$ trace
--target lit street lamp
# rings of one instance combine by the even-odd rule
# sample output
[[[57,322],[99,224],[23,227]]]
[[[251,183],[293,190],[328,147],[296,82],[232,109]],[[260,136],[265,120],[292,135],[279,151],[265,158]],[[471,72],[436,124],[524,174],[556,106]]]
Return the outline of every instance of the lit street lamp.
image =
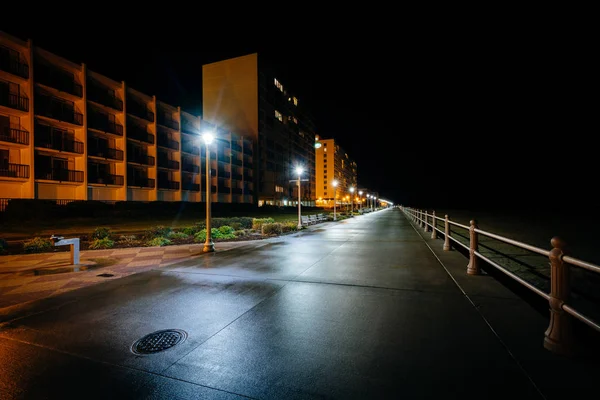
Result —
[[[353,208],[354,196],[353,194],[355,190],[355,188],[354,187],[350,187],[349,190],[351,194],[350,196],[351,200],[351,214],[352,216],[354,211]]]
[[[301,215],[301,186],[300,182],[302,171],[303,173],[303,169],[301,166],[297,166],[295,171],[298,177],[297,183],[298,187],[298,224],[297,228],[302,230]]]
[[[362,197],[363,191],[359,191],[359,203],[360,201],[359,209],[361,213],[362,211]]]
[[[332,185],[334,189],[334,213],[333,220],[336,221],[336,189],[338,185],[338,181],[337,180],[333,180],[332,183]]]
[[[205,143],[206,147],[206,216],[206,239],[203,248],[203,252],[211,252],[215,251],[214,244],[212,240],[211,223],[211,177],[210,154],[210,150],[209,146],[214,138],[214,134],[212,131],[208,131],[203,134],[203,139]]]

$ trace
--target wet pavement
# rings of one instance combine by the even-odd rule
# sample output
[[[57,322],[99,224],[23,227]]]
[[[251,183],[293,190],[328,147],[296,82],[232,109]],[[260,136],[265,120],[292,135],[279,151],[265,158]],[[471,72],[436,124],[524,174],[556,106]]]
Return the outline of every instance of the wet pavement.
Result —
[[[556,356],[542,348],[543,334],[549,319],[489,276],[466,276],[466,259],[457,252],[438,252],[441,243],[423,237],[397,209],[389,209],[334,223],[324,223],[295,234],[251,243],[225,251],[198,256],[117,279],[52,296],[13,309],[9,319],[0,326],[0,398],[235,399],[239,398],[282,399],[448,398],[453,399],[558,398],[565,395],[580,396],[592,388],[597,365]],[[142,336],[164,329],[184,330],[188,338],[166,351],[138,356],[130,348]]]

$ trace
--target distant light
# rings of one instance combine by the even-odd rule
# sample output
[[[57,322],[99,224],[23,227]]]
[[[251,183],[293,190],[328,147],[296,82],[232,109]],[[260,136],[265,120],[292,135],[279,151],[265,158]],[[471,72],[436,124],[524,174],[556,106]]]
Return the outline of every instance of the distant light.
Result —
[[[338,183],[338,182],[337,180],[333,180],[332,182],[332,186],[335,187],[337,187]]]
[[[315,144],[315,148],[317,148],[317,149],[321,147],[323,145],[319,142],[316,142]]]
[[[354,187],[350,187],[349,190],[352,194],[355,190],[355,188]]]
[[[204,141],[206,144],[210,144],[214,139],[215,135],[213,131],[205,131],[202,136]]]
[[[301,166],[297,166],[295,170],[297,175],[301,175],[303,172],[303,168]]]

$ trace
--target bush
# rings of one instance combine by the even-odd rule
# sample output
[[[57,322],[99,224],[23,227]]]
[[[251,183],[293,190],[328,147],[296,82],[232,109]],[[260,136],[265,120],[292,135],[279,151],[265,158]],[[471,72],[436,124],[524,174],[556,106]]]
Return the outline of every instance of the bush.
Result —
[[[242,224],[238,222],[231,222],[230,227],[235,231],[242,229]]]
[[[152,247],[155,246],[163,246],[170,245],[172,241],[164,237],[155,237],[147,242],[147,245]]]
[[[272,235],[281,234],[282,232],[282,224],[280,223],[263,223],[262,226],[261,233],[264,235]]]
[[[8,247],[8,244],[6,240],[1,238],[0,239],[0,254],[2,254],[6,252]]]
[[[119,238],[119,242],[125,244],[131,245],[137,243],[138,241],[135,235],[121,235]]]
[[[172,230],[172,228],[163,226],[156,226],[151,228],[144,233],[144,238],[147,240],[151,240],[155,238],[165,237],[169,235]]]
[[[178,232],[172,231],[168,234],[168,238],[171,239],[188,239],[190,235],[187,234],[183,232]]]
[[[186,227],[182,228],[180,232],[181,232],[189,236],[193,236],[199,231],[194,227]]]
[[[54,246],[52,240],[39,237],[34,238],[23,243],[25,253],[38,253],[50,251]]]
[[[211,235],[213,239],[233,239],[237,236],[233,232],[230,227],[226,227],[229,229],[224,230],[229,233],[223,233],[220,229],[216,228],[211,228]],[[204,242],[206,239],[206,229],[201,230],[194,237],[195,242]]]
[[[294,231],[296,231],[298,223],[295,221],[287,221],[282,223],[281,224],[283,233]]]
[[[222,235],[227,235],[234,234],[232,233],[236,230],[234,228],[226,225],[219,227],[219,230]]]
[[[111,234],[110,228],[106,227],[97,227],[93,232],[90,237],[95,240],[109,238]]]
[[[254,218],[252,222],[252,229],[261,231],[262,225],[268,223],[273,223],[275,222],[274,219],[269,217],[270,218]]]
[[[94,241],[89,244],[89,248],[94,250],[99,249],[109,249],[114,247],[114,241],[107,237],[106,237],[99,239],[95,239]]]

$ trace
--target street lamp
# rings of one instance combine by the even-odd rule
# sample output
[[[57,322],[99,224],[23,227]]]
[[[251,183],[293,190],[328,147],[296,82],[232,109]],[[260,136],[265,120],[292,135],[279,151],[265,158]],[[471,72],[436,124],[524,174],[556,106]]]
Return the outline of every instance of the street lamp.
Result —
[[[332,183],[332,185],[334,189],[334,213],[333,220],[336,221],[336,189],[338,185],[338,181],[337,180],[333,180]]]
[[[298,187],[298,224],[297,228],[302,230],[301,215],[301,187],[300,183],[301,179],[301,175],[303,171],[303,169],[301,166],[297,166],[295,170],[296,173],[298,177],[297,183]]]
[[[353,215],[353,207],[354,197],[353,192],[354,194],[355,189],[354,187],[350,187],[349,190],[351,194],[350,196],[351,200],[351,215]]]
[[[363,190],[359,191],[359,209],[361,213],[362,211],[362,197],[363,191],[361,191]]]
[[[204,252],[215,252],[214,244],[212,240],[211,223],[211,177],[210,154],[210,149],[209,147],[213,140],[215,135],[212,131],[207,131],[202,134],[206,147],[206,215],[206,239],[203,248]]]

